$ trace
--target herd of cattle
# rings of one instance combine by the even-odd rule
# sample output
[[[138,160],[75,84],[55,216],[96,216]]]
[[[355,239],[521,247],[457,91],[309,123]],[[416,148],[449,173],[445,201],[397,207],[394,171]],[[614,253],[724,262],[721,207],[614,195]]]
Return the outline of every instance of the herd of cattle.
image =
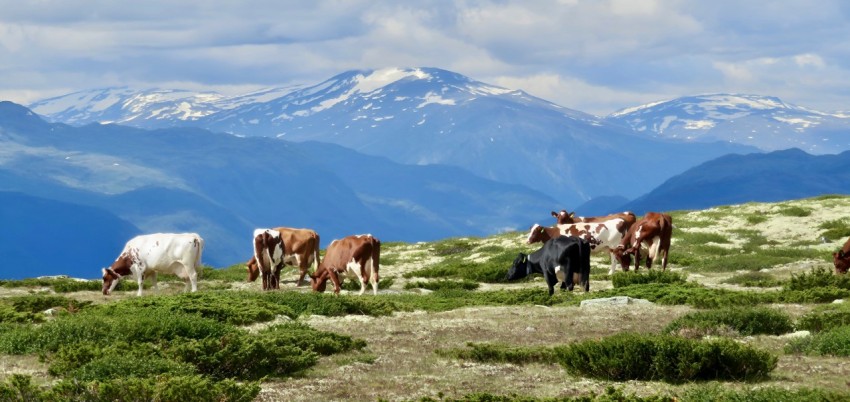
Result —
[[[662,270],[666,269],[673,227],[671,215],[663,213],[648,212],[639,221],[634,213],[628,212],[598,217],[577,217],[563,210],[550,213],[558,222],[548,228],[535,223],[526,237],[526,244],[544,243],[540,249],[528,255],[520,252],[507,273],[506,280],[517,280],[534,273],[543,274],[550,296],[559,282],[562,289],[572,291],[577,281],[585,291],[589,291],[590,254],[608,251],[611,259],[609,274],[613,274],[618,263],[624,271],[628,271],[634,255],[634,269],[639,269],[642,247],[647,248],[646,267],[651,268],[654,260],[661,259]],[[314,230],[279,227],[255,230],[253,236],[253,255],[247,263],[248,281],[254,281],[262,275],[262,290],[279,289],[281,269],[287,264],[301,270],[297,286],[302,286],[305,276],[310,276],[313,291],[325,292],[328,279],[333,283],[335,293],[340,293],[341,275],[360,280],[362,296],[370,283],[375,295],[379,284],[380,241],[371,235],[355,235],[332,241],[320,260],[320,237]],[[142,296],[143,280],[150,277],[155,288],[158,273],[175,275],[185,280],[187,290],[196,291],[204,240],[197,234],[158,233],[138,236],[130,240],[110,267],[103,269],[103,295],[110,295],[122,277],[133,275],[138,283],[138,295]],[[836,273],[846,273],[850,267],[850,238],[841,249],[833,254]],[[316,268],[313,273],[308,272],[315,262]]]

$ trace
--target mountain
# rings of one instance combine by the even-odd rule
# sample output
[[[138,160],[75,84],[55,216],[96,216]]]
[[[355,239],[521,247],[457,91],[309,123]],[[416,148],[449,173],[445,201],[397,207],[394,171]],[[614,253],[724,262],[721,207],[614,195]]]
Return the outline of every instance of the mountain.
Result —
[[[677,139],[682,141],[695,142],[723,141],[754,146],[765,151],[799,148],[813,154],[837,153],[850,149],[850,113],[823,113],[787,103],[775,97],[752,95],[722,94],[709,94],[678,98],[673,100],[653,103],[618,111],[606,117],[606,121],[627,126],[649,137]]]
[[[672,175],[700,163],[731,152],[753,152],[755,148],[726,143],[694,144],[635,135],[631,129],[582,112],[568,109],[524,93],[476,81],[456,73],[436,68],[390,68],[384,69],[345,72],[318,84],[294,90],[281,97],[261,102],[249,102],[192,119],[172,120],[175,125],[189,125],[246,137],[264,136],[300,142],[315,141],[337,144],[365,154],[386,157],[399,164],[416,165],[448,165],[462,168],[485,179],[532,188],[557,200],[566,207],[577,205],[597,196],[614,195],[633,198],[660,184]],[[50,118],[68,123],[73,122],[69,117],[49,113]],[[141,119],[123,119],[128,123],[140,126]]]
[[[318,230],[325,244],[346,235],[369,232],[386,241],[423,241],[455,236],[484,235],[529,225],[541,213],[559,205],[554,199],[523,186],[509,185],[480,178],[458,168],[434,166],[403,166],[384,158],[369,156],[331,144],[299,143],[262,137],[244,138],[192,128],[146,130],[116,125],[93,124],[80,127],[45,122],[28,109],[9,102],[0,102],[0,190],[100,209],[130,222],[143,232],[197,231],[206,239],[205,264],[223,266],[246,260],[250,254],[250,234],[255,227],[281,226],[308,227]],[[127,239],[125,232],[112,232],[122,245]],[[106,246],[92,243],[93,249]]]
[[[628,209],[640,214],[650,211],[659,211],[689,209],[703,209],[715,206],[753,202],[770,202],[811,197],[826,194],[850,194],[850,150],[834,155],[811,155],[797,148],[763,154],[727,155],[697,166],[673,177],[657,188],[616,210]]]
[[[0,233],[0,259],[3,265],[3,279],[20,279],[43,275],[66,275],[83,278],[100,278],[99,268],[109,265],[121,251],[126,240],[140,233],[139,228],[101,208],[80,205],[36,197],[14,192],[0,191],[0,220],[3,224],[3,229]]]

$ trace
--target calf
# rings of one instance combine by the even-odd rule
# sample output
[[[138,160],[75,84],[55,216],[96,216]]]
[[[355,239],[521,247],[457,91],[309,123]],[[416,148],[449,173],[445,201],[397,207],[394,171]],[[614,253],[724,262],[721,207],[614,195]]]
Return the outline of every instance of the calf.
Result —
[[[318,234],[314,231],[310,229],[302,229],[283,227],[277,227],[272,229],[279,231],[284,246],[283,253],[283,264],[298,267],[300,271],[300,275],[298,279],[297,286],[301,286],[306,275],[314,262],[318,265],[319,261],[320,239]],[[246,264],[248,271],[248,281],[253,282],[259,276],[259,272],[256,260],[252,257]]]
[[[178,234],[163,233],[136,236],[127,242],[117,259],[107,268],[102,268],[103,280],[102,293],[109,296],[124,276],[134,275],[138,283],[138,296],[142,296],[143,282],[146,277],[151,277],[153,289],[157,286],[157,273],[174,274],[186,281],[186,290],[197,291],[198,272],[204,246],[204,241],[198,234],[192,233]]]
[[[253,264],[249,260],[248,265],[249,273],[252,268],[257,272],[262,275],[262,286],[263,290],[268,290],[279,289],[280,276],[280,272],[284,263],[283,257],[284,251],[284,244],[281,238],[280,232],[274,229],[256,229],[253,234],[253,247],[254,253],[253,260]]]
[[[848,272],[848,268],[850,268],[850,238],[847,241],[839,251],[833,253],[835,272],[837,274],[844,274]]]
[[[648,212],[643,218],[634,224],[627,234],[623,238],[617,252],[623,268],[627,270],[630,263],[631,254],[635,254],[635,270],[639,269],[641,245],[645,245],[648,249],[646,265],[649,270],[652,265],[652,261],[660,255],[662,260],[662,270],[666,270],[673,226],[671,216],[663,213]]]
[[[529,255],[520,253],[507,273],[506,279],[510,281],[523,278],[533,273],[539,273],[543,275],[548,287],[549,296],[553,295],[555,285],[560,281],[562,289],[573,290],[576,276],[580,276],[579,285],[589,292],[590,258],[590,245],[586,240],[575,237],[559,236],[546,241],[541,249]]]
[[[621,231],[625,224],[623,219],[619,218],[615,218],[603,222],[587,223],[581,223],[562,225],[557,225],[554,227],[543,227],[538,224],[533,225],[529,233],[527,240],[527,244],[531,244],[535,242],[543,242],[561,235],[579,237],[587,241],[590,245],[592,252],[595,253],[606,251],[610,253],[611,259],[611,264],[609,270],[609,274],[613,274],[616,268],[616,264],[618,261],[622,264],[620,256],[617,252],[617,247],[621,242],[623,234]]]
[[[360,295],[364,294],[367,282],[372,284],[373,294],[377,295],[379,276],[380,248],[381,242],[376,238],[368,234],[366,235],[349,236],[341,239],[335,240],[327,247],[325,255],[315,272],[311,277],[313,290],[319,292],[324,292],[329,278],[334,285],[334,293],[339,294],[341,281],[338,274],[344,274],[351,278],[355,277],[359,279],[361,286]]]

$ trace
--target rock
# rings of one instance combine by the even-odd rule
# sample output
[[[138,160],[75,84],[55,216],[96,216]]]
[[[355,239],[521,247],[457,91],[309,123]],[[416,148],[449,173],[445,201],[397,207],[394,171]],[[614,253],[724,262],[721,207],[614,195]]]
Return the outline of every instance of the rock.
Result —
[[[784,334],[779,337],[784,338],[800,338],[805,337],[810,335],[810,332],[805,330],[801,330],[792,333]]]
[[[633,298],[626,296],[617,296],[613,297],[596,299],[583,300],[580,305],[580,307],[608,306],[616,306],[634,304],[650,305],[654,303],[644,299],[639,299]]]

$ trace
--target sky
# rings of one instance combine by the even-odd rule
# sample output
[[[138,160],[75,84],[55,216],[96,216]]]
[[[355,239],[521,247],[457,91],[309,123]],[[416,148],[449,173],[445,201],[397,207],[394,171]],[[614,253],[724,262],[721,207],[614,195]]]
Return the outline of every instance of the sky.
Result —
[[[568,108],[603,116],[623,108],[685,96],[710,93],[735,93],[777,96],[786,102],[821,111],[850,111],[850,2],[843,0],[768,0],[506,0],[492,1],[388,0],[230,1],[208,0],[0,0],[0,99],[27,105],[41,99],[89,89],[119,86],[214,91],[231,96],[269,87],[316,84],[344,71],[393,67],[436,67],[457,72],[478,81],[524,91]]]

